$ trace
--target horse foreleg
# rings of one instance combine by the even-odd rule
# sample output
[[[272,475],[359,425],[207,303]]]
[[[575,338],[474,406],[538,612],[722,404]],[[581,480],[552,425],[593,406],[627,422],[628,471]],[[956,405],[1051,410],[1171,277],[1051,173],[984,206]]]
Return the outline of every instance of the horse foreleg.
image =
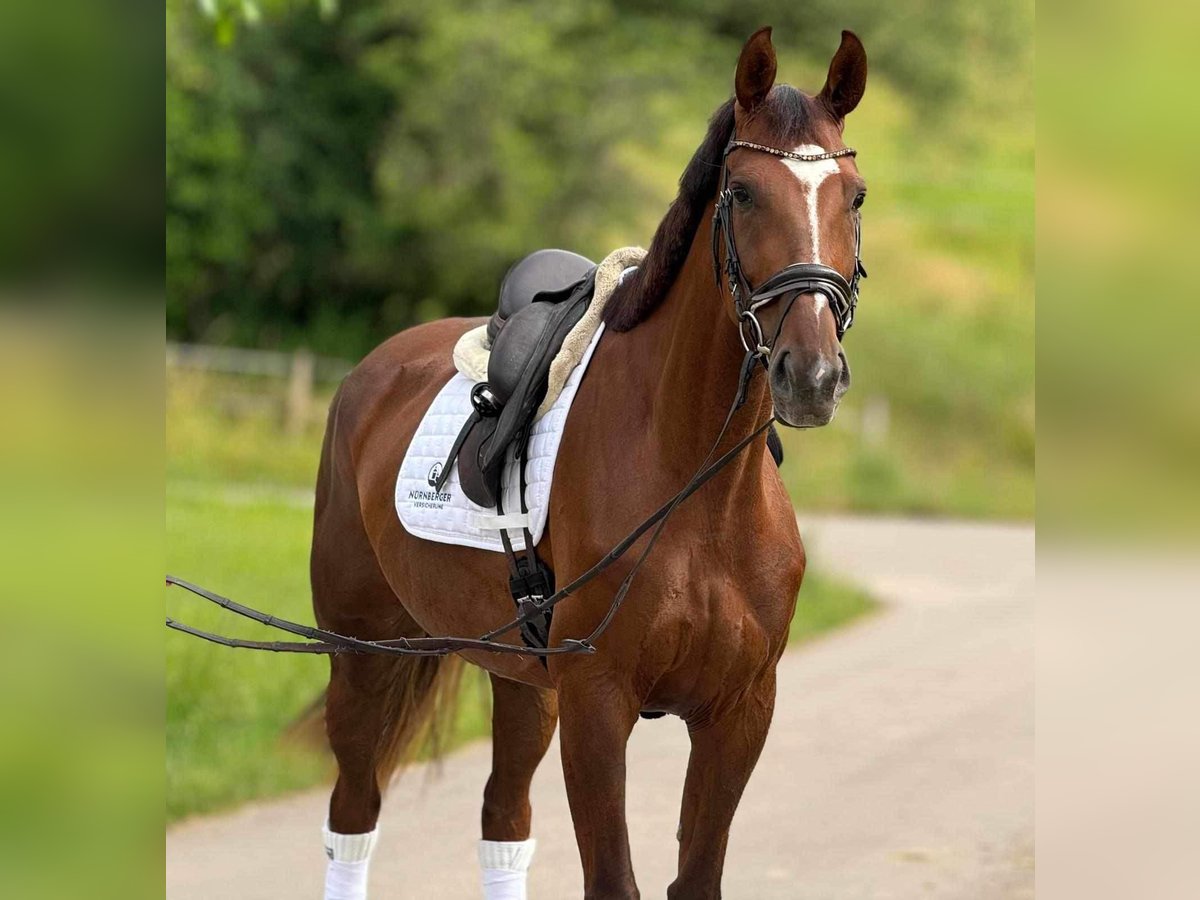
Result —
[[[739,702],[715,721],[689,725],[691,748],[682,806],[678,877],[668,889],[668,898],[703,900],[721,897],[721,879],[732,818],[765,742],[773,711],[775,696],[775,675],[773,671],[756,683]]]
[[[493,710],[492,714],[493,748],[492,772],[485,787],[482,814],[482,836],[479,851],[485,900],[523,900],[526,896],[526,874],[536,843],[530,837],[531,811],[529,792],[533,774],[547,751],[557,720],[557,701],[554,692],[492,676]]]
[[[627,688],[591,671],[579,661],[571,669],[569,675],[557,683],[561,719],[560,740],[566,787],[584,873],[585,900],[636,900],[639,895],[633,874],[625,812],[626,744],[638,714],[639,702]]]

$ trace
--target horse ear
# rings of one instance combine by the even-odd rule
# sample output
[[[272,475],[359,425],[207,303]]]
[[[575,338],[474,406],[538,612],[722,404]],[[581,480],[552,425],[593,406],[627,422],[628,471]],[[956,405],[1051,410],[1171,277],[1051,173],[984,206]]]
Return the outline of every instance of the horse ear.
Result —
[[[735,91],[738,102],[746,112],[752,112],[761,105],[774,83],[777,69],[776,55],[771,40],[772,30],[770,26],[761,28],[749,37],[740,54],[735,77]]]
[[[831,62],[826,82],[818,97],[839,121],[845,118],[859,103],[864,93],[867,75],[867,60],[864,47],[858,37],[852,31],[842,31],[841,43]]]

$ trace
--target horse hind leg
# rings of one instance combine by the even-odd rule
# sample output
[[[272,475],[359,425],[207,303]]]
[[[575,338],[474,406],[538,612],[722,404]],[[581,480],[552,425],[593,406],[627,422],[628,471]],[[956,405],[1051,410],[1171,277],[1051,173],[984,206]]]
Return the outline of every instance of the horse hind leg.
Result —
[[[462,664],[458,658],[343,654],[331,657],[331,676],[325,699],[325,730],[339,769],[323,835],[328,858],[325,900],[365,900],[367,875],[384,789],[407,750],[451,716]],[[314,611],[318,625],[337,632],[376,639],[423,636],[424,632],[406,611],[383,576],[362,526],[356,505],[326,501],[330,495],[319,486],[311,565]],[[342,491],[340,497],[355,497],[350,491]]]
[[[328,857],[325,900],[365,900],[367,872],[376,837],[383,792],[400,761],[431,725],[431,720],[441,712],[440,694],[452,699],[460,668],[455,660],[442,658],[358,656],[345,655],[332,659],[332,673],[325,704],[326,732],[339,769],[330,800],[328,818],[323,833]]]
[[[493,754],[492,771],[485,788],[482,812],[482,838],[479,851],[485,900],[523,900],[526,896],[526,874],[536,843],[530,838],[531,812],[529,793],[534,772],[546,753],[557,723],[557,700],[553,691],[514,682],[492,675],[493,713]]]

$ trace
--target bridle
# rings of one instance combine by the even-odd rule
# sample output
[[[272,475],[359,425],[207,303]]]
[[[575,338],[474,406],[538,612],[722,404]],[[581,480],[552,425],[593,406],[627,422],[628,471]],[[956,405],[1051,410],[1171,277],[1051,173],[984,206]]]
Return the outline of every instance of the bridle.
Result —
[[[725,259],[724,268],[738,320],[739,334],[747,352],[757,355],[764,363],[768,361],[792,302],[801,294],[820,293],[826,296],[834,316],[839,341],[852,324],[859,294],[859,280],[867,275],[861,260],[861,215],[855,210],[855,246],[853,270],[849,280],[832,267],[816,262],[793,263],[776,272],[756,288],[752,288],[745,277],[735,241],[732,218],[733,193],[729,186],[728,156],[738,148],[747,149],[805,162],[813,162],[856,156],[857,151],[849,147],[820,153],[804,154],[737,139],[735,134],[725,147],[722,157],[721,189],[716,203],[712,227],[712,259],[717,287],[721,288],[721,251],[723,242]],[[762,307],[787,294],[793,295],[769,345],[756,314]]]
[[[756,362],[768,363],[776,338],[795,298],[801,294],[819,292],[826,296],[835,319],[839,341],[852,324],[861,277],[867,277],[859,256],[861,245],[861,218],[855,217],[856,240],[854,269],[849,281],[838,271],[819,263],[789,264],[753,290],[745,279],[733,235],[727,158],[735,149],[744,148],[809,162],[856,155],[851,147],[817,154],[802,154],[730,138],[722,158],[722,186],[713,220],[713,263],[719,289],[721,287],[720,244],[724,236],[725,268],[739,323],[739,332],[746,352],[742,362],[736,394],[714,442],[697,471],[683,488],[642,522],[590,568],[543,600],[522,602],[514,619],[478,637],[425,637],[367,640],[286,620],[249,607],[172,576],[165,578],[168,585],[177,585],[225,609],[259,623],[306,639],[298,642],[245,640],[204,631],[166,617],[166,627],[229,647],[270,651],[336,655],[346,653],[404,656],[439,656],[465,651],[484,651],[546,658],[553,655],[596,652],[595,641],[607,630],[675,510],[767,430],[776,419],[772,415],[715,459],[737,411],[744,404]],[[497,640],[537,619],[616,563],[648,532],[648,539],[621,582],[600,622],[584,637],[562,639],[556,646],[536,647]],[[793,296],[769,345],[755,314],[761,307],[790,292]]]

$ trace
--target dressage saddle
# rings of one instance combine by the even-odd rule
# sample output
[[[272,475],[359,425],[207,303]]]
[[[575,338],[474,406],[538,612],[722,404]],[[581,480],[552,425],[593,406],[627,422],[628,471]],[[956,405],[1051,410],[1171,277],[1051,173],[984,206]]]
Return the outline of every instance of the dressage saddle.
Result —
[[[474,409],[454,442],[437,486],[440,491],[457,461],[460,484],[465,495],[480,507],[500,509],[502,475],[505,464],[511,457],[523,462],[525,445],[534,416],[546,393],[550,367],[564,340],[589,306],[594,288],[595,264],[582,256],[562,250],[540,250],[514,264],[501,284],[498,308],[487,324],[491,344],[486,381],[475,384],[470,397]]]
[[[466,497],[484,508],[499,507],[503,468],[509,457],[523,460],[523,451],[533,417],[545,396],[550,366],[568,333],[584,314],[593,296],[596,264],[582,255],[559,249],[542,249],[525,256],[510,268],[501,283],[497,308],[487,323],[487,336],[491,346],[486,381],[475,384],[471,397],[474,409],[454,443],[436,486],[441,491],[457,461],[460,484]],[[782,446],[773,427],[768,434],[768,445],[778,465],[782,460]]]

